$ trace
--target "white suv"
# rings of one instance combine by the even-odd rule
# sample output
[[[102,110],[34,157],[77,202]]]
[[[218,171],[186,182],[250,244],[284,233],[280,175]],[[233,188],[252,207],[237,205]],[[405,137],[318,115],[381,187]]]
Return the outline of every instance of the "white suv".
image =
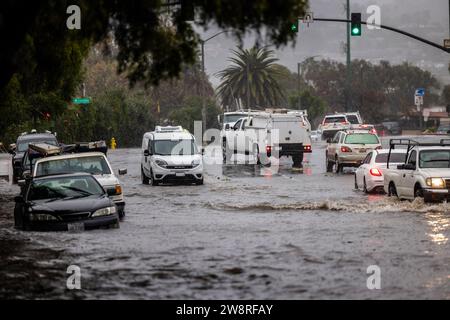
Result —
[[[203,165],[202,156],[197,147],[196,141],[193,135],[179,126],[167,126],[165,127],[157,126],[153,132],[148,132],[144,134],[142,144],[141,169],[141,178],[143,184],[159,185],[161,183],[178,182],[176,181],[194,183],[199,185],[203,184]]]
[[[332,115],[326,115],[323,120],[321,126],[320,124],[319,129],[322,133],[322,139],[325,140],[334,137],[337,132],[344,130],[350,129],[351,124],[348,120],[346,115],[344,114],[334,114]]]
[[[337,173],[341,172],[344,167],[354,167],[359,166],[366,156],[368,152],[382,148],[378,136],[366,130],[350,130],[346,131],[337,132],[333,139],[327,139],[328,144],[326,151],[326,164],[327,172],[332,172],[334,165]]]

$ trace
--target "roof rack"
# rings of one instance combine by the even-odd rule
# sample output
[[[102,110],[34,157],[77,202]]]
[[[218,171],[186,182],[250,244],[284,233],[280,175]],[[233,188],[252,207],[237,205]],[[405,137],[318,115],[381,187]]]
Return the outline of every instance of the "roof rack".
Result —
[[[155,129],[156,132],[182,132],[183,130],[182,126],[156,126]]]

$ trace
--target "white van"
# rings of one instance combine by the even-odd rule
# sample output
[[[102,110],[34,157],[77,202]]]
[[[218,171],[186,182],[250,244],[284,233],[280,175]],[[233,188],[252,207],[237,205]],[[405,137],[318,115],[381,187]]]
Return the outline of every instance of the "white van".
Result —
[[[153,132],[148,132],[144,134],[142,143],[141,168],[141,178],[143,184],[159,185],[161,183],[183,182],[194,183],[198,185],[203,184],[203,165],[202,156],[198,149],[194,136],[180,126],[157,126]]]

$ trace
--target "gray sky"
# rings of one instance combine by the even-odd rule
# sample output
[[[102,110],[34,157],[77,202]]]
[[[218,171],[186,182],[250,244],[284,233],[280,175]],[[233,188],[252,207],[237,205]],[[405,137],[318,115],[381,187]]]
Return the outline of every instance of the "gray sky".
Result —
[[[450,83],[450,77],[447,67],[450,60],[450,55],[440,50],[388,30],[369,30],[363,26],[362,37],[352,37],[352,59],[367,59],[373,62],[381,60],[389,60],[393,65],[407,61],[430,71],[437,77],[446,84]],[[390,26],[415,34],[437,43],[442,44],[444,38],[449,38],[449,0],[351,0],[351,12],[361,12],[364,21],[367,17],[366,9],[370,5],[378,5],[381,10],[381,23]],[[343,48],[346,38],[346,27],[344,23],[320,22],[316,21],[308,27],[302,24],[297,39],[295,47],[290,44],[275,51],[280,63],[295,71],[299,62],[310,56],[321,55],[317,59],[324,58],[345,62],[345,55]],[[219,85],[219,80],[214,74],[224,68],[229,64],[227,60],[230,55],[230,49],[235,48],[236,42],[233,37],[223,34],[205,43],[205,53],[206,71],[214,86]],[[345,0],[310,0],[310,5],[315,17],[330,18],[345,18],[346,14],[344,8]],[[206,38],[221,30],[215,26],[211,26],[208,30],[198,29],[202,38]],[[251,47],[255,41],[255,35],[250,34],[244,38],[244,47]]]

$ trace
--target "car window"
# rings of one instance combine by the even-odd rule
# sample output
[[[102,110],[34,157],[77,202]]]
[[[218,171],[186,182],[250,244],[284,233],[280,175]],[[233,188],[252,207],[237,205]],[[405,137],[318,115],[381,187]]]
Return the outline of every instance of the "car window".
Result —
[[[416,159],[417,153],[414,149],[410,154],[409,158],[407,163],[409,164],[416,165]]]
[[[359,124],[359,120],[357,116],[355,115],[348,115],[346,116],[348,121],[352,124]]]
[[[36,169],[36,176],[39,176],[55,174],[72,173],[79,172],[88,173],[96,175],[103,174],[111,174],[110,169],[104,156],[90,156],[86,157],[82,157],[70,158],[54,160],[50,160],[39,163]]]
[[[351,134],[347,134],[345,141],[346,144],[379,144],[379,140],[377,136],[373,134],[367,133],[353,133]]]
[[[450,168],[450,150],[425,150],[420,152],[419,157],[419,166],[422,168]]]
[[[29,193],[28,194],[28,200],[43,200],[59,198],[76,197],[82,197],[94,195],[100,195],[104,194],[104,190],[102,188],[95,180],[92,176],[83,176],[79,177],[57,177],[35,181],[31,184]]]
[[[372,156],[372,152],[369,152],[366,157],[363,161],[363,164],[369,164],[371,160]]]
[[[345,136],[345,134],[343,133],[341,133],[339,141],[341,143],[343,143]]]
[[[346,118],[343,116],[338,116],[334,117],[326,117],[324,120],[324,124],[337,123],[346,122]]]
[[[338,143],[339,139],[341,133],[339,132],[337,132],[334,137],[332,141],[332,143]]]
[[[389,161],[391,163],[404,163],[405,161],[406,153],[391,153]],[[378,163],[387,163],[388,155],[388,153],[384,153],[382,154],[378,154],[375,159],[375,162]]]
[[[240,125],[241,125],[242,119],[241,119],[237,121],[233,127],[234,131],[235,130],[239,129]]]

